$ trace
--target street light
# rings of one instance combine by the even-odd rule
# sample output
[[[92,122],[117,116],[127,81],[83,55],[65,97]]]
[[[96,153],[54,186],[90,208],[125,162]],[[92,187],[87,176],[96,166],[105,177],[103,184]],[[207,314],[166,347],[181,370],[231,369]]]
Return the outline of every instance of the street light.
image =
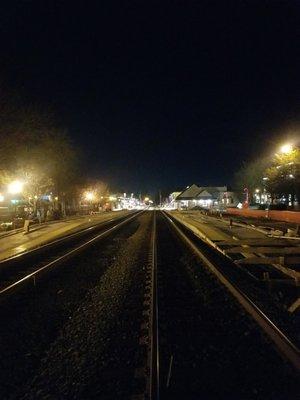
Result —
[[[283,145],[282,145],[280,149],[280,152],[283,154],[288,154],[292,152],[293,148],[292,144],[288,143],[287,143]]]
[[[89,202],[89,206],[90,212],[91,214],[93,207],[93,201],[95,197],[94,193],[90,191],[89,191],[85,193],[85,199]]]
[[[1,193],[0,195],[0,202],[3,202],[4,201],[4,197]]]
[[[8,185],[8,192],[11,194],[17,194],[22,192],[24,184],[23,182],[16,180],[12,182]]]
[[[92,201],[94,198],[94,194],[91,192],[86,192],[85,196],[86,200]]]
[[[18,180],[15,180],[8,185],[8,193],[12,194],[13,195],[21,193],[23,190],[24,183]],[[15,224],[15,219],[17,215],[17,206],[18,200],[12,199],[11,201],[14,206],[14,217],[13,224],[14,228],[16,227]]]

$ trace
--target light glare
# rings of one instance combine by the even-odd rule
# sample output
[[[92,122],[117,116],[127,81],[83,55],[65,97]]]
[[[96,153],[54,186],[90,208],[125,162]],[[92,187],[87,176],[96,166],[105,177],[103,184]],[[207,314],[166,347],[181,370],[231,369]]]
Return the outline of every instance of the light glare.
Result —
[[[24,184],[23,182],[17,180],[12,182],[8,185],[8,192],[11,194],[17,194],[22,192]]]
[[[281,153],[286,154],[290,153],[293,149],[293,146],[289,143],[282,145],[280,149]]]
[[[91,192],[87,192],[85,196],[86,200],[89,200],[90,201],[94,199],[94,194]]]

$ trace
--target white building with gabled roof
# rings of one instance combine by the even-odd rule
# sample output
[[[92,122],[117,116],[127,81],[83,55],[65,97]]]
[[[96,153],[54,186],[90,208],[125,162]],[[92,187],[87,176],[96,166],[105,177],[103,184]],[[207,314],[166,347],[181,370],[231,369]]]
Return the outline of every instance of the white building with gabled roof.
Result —
[[[196,207],[206,209],[222,209],[228,206],[233,206],[237,205],[238,201],[234,193],[228,190],[227,186],[200,186],[193,184],[185,189],[179,194],[176,197],[174,201],[176,204],[174,208],[181,209],[192,209]]]

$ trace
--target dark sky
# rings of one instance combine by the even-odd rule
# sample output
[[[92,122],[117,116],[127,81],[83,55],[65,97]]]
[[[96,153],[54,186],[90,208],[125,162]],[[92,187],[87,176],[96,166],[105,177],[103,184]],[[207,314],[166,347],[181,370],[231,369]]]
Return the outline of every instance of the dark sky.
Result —
[[[22,90],[36,103],[53,107],[63,124],[67,126],[75,144],[81,147],[85,155],[86,169],[90,175],[108,180],[112,186],[129,191],[168,189],[172,190],[194,182],[204,185],[229,183],[242,161],[273,150],[278,143],[289,135],[297,135],[300,117],[299,82],[300,3],[296,1],[212,1],[143,1],[99,1],[95,2],[33,1],[2,2],[0,13],[0,36],[1,46],[0,69],[3,81],[12,87]]]

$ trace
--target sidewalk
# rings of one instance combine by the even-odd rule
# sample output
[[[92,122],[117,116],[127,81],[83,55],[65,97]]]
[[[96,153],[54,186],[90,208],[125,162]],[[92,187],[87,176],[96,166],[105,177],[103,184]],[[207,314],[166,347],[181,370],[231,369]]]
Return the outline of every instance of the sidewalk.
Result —
[[[63,222],[78,219],[82,219],[87,217],[87,215],[83,215],[79,216],[78,215],[74,216],[70,216],[63,219],[57,220],[46,221],[40,224],[38,222],[30,224],[30,231],[34,231],[36,229],[41,227],[41,226]],[[6,231],[1,231],[0,234],[0,241],[1,239],[1,238],[9,236],[22,232],[24,232],[24,228],[23,226],[19,228]]]
[[[118,218],[123,215],[127,215],[129,211],[120,211],[116,212],[105,212],[100,214],[74,218],[47,223],[33,225],[29,233],[24,235],[24,230],[7,236],[0,236],[0,261],[37,247],[69,234],[96,224]]]

